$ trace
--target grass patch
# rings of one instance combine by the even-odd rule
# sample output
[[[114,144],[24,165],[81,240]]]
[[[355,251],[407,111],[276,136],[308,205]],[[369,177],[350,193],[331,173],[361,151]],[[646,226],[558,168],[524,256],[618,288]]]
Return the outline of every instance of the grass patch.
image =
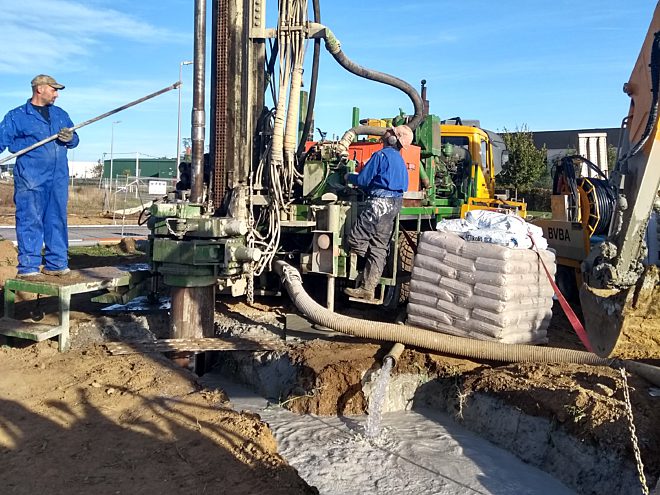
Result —
[[[102,245],[98,245],[94,246],[78,246],[69,248],[69,256],[111,257],[114,256],[132,256],[145,254],[143,251],[137,250],[133,253],[129,253],[124,251],[117,245],[106,246]]]
[[[548,211],[532,211],[528,210],[527,212],[527,216],[536,219],[551,219],[552,217],[552,213]]]

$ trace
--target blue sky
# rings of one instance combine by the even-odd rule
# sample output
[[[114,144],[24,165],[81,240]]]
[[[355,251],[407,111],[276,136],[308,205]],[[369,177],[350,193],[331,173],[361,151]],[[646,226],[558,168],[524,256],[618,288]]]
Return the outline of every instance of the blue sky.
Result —
[[[472,0],[411,0],[404,2],[321,0],[322,21],[340,38],[344,52],[358,64],[398,76],[418,88],[420,79],[427,79],[431,111],[443,118],[458,116],[480,120],[483,126],[494,130],[515,129],[526,124],[532,131],[619,126],[628,109],[628,100],[621,90],[636,60],[656,3],[650,0],[512,1]],[[21,104],[30,96],[29,80],[38,73],[48,73],[67,86],[56,103],[66,109],[74,122],[81,122],[176,82],[181,60],[191,60],[193,0],[21,0],[0,0],[3,48],[0,53],[0,115]],[[177,95],[174,91],[80,130],[81,143],[69,160],[97,160],[110,151],[112,120],[122,120],[114,129],[114,152],[173,157],[176,151]],[[340,134],[350,126],[352,105],[361,107],[361,117],[392,117],[401,108],[412,111],[408,98],[397,90],[355,77],[340,68],[323,49],[316,112],[316,126],[331,134]],[[182,136],[190,136],[191,67],[183,67]],[[268,0],[271,13],[278,2]],[[277,20],[271,15],[268,25],[275,26]]]

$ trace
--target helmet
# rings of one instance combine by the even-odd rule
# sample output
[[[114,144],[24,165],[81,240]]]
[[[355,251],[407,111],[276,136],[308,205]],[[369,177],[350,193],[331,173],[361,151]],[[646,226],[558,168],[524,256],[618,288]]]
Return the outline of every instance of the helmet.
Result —
[[[449,157],[453,155],[454,147],[452,143],[447,142],[442,145],[442,146],[441,150],[443,155],[447,157]]]
[[[406,125],[402,125],[394,127],[388,129],[393,132],[402,148],[407,148],[412,143],[414,136],[413,131]]]

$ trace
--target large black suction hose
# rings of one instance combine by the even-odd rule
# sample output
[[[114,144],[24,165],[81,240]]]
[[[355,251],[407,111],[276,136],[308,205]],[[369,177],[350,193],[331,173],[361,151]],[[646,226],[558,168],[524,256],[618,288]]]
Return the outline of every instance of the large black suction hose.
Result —
[[[482,341],[448,335],[407,325],[401,325],[358,319],[334,313],[316,302],[303,289],[300,273],[295,268],[283,261],[277,259],[273,266],[297,309],[315,323],[339,332],[366,339],[394,342],[451,355],[483,360],[505,362],[523,362],[572,363],[599,366],[623,366],[627,369],[640,375],[656,386],[660,386],[660,369],[646,364],[629,361],[622,361],[602,358],[588,352],[556,348]]]
[[[387,74],[365,68],[353,62],[345,55],[341,49],[340,43],[330,29],[325,27],[324,37],[326,44],[326,48],[340,65],[350,72],[360,77],[389,85],[403,91],[412,101],[414,108],[414,114],[411,120],[407,124],[413,131],[418,127],[423,118],[424,104],[421,97],[415,88],[403,80]],[[357,135],[383,135],[385,132],[385,128],[373,126],[356,126],[345,133],[339,143],[339,147],[345,151],[353,141]]]

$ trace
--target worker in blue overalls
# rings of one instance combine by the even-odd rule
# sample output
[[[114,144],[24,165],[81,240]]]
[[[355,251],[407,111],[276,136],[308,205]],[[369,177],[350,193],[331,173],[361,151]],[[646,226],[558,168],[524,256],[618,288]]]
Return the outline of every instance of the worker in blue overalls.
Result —
[[[54,105],[59,90],[64,89],[53,77],[41,74],[31,81],[32,97],[24,104],[8,112],[0,124],[0,153],[7,148],[14,153],[55,134],[57,138],[18,157],[13,170],[15,212],[18,252],[18,277],[28,279],[39,275],[42,262],[42,248],[45,244],[43,274],[61,276],[69,273],[68,260],[67,206],[68,194],[68,171],[67,150],[78,146],[79,138],[72,128],[73,122],[65,111]]]
[[[365,267],[360,285],[355,288],[346,288],[344,292],[355,299],[374,300],[374,292],[383,272],[396,218],[402,206],[403,195],[408,189],[408,172],[406,164],[401,154],[401,149],[406,148],[412,143],[414,136],[413,131],[406,124],[389,128],[381,138],[383,149],[373,154],[359,174],[349,174],[346,178],[348,183],[363,189],[367,194],[367,200],[364,208],[351,228],[347,242],[351,252],[366,259]]]

